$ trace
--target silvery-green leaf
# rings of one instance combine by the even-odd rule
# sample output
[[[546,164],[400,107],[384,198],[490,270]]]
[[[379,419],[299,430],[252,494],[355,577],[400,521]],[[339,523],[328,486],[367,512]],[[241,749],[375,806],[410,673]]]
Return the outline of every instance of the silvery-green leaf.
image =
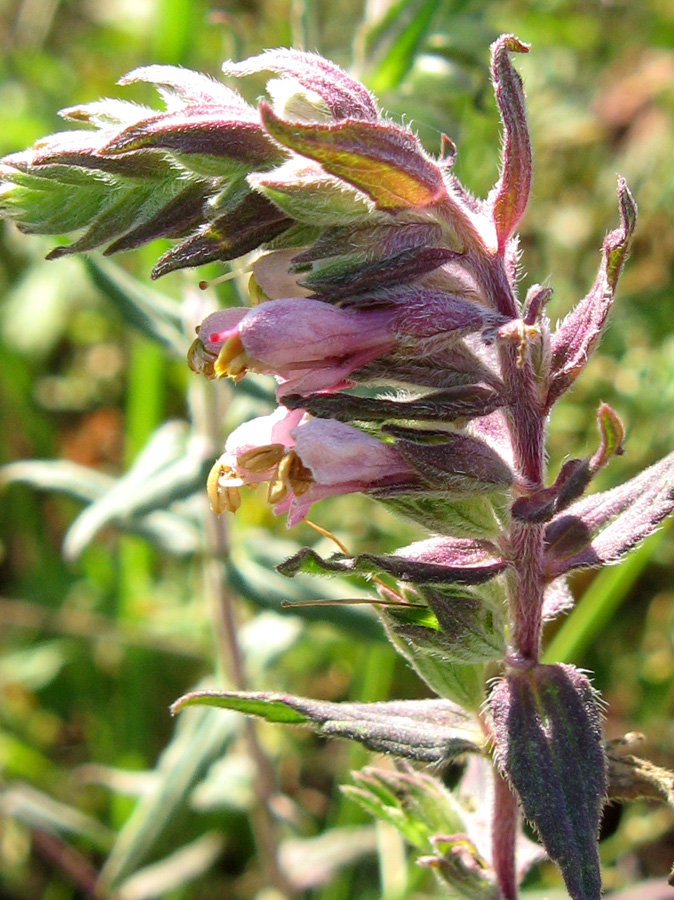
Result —
[[[155,770],[157,777],[152,790],[141,798],[118,834],[100,875],[100,884],[112,892],[150,857],[165,831],[188,802],[191,792],[213,762],[221,757],[227,746],[235,737],[239,727],[237,717],[212,710],[192,710],[179,720],[173,737],[160,757]]]
[[[102,528],[109,524],[131,523],[135,520],[158,514],[166,514],[166,510],[174,501],[185,498],[198,490],[205,480],[211,460],[204,458],[198,448],[187,443],[184,423],[168,422],[155,432],[131,468],[102,495],[87,506],[70,527],[64,541],[64,554],[75,560]]]
[[[140,869],[121,883],[115,894],[120,900],[160,900],[170,893],[182,888],[206,873],[215,863],[224,850],[226,842],[225,836],[219,832],[209,831],[187,844],[180,846],[169,855],[160,860]]]
[[[468,752],[480,752],[481,742],[475,721],[449,700],[399,701],[368,703],[337,703],[313,700],[281,693],[265,692],[200,691],[185,695],[173,704],[172,711],[176,713],[188,706],[205,705],[261,717],[268,721],[312,727],[324,735],[351,739],[362,743],[369,749],[419,761],[440,763]]]

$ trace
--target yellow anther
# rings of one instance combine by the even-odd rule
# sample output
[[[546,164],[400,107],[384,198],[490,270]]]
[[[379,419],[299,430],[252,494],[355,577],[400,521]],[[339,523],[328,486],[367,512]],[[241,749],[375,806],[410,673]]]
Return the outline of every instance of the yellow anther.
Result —
[[[248,361],[243,345],[238,335],[236,335],[224,341],[213,367],[217,377],[223,377],[228,376],[238,380],[244,375]]]
[[[207,491],[212,511],[218,515],[226,511],[231,512],[236,512],[240,505],[240,494],[237,486],[222,484],[221,480],[226,477],[235,475],[230,468],[218,460],[211,469],[207,481]]]
[[[291,461],[288,468],[288,480],[295,496],[300,496],[305,493],[314,482],[314,479],[310,469],[303,464],[299,456],[295,453],[290,453],[289,457]]]
[[[280,463],[271,479],[270,477],[267,497],[267,501],[270,505],[274,505],[284,499],[288,493],[288,484],[284,477],[284,475],[280,470]]]
[[[285,447],[281,444],[271,444],[266,446],[254,448],[239,455],[237,459],[238,465],[252,473],[257,473],[264,472],[278,464],[281,460],[285,452]]]
[[[248,292],[251,303],[252,306],[256,306],[269,300],[269,298],[264,292],[256,280],[254,275],[251,275],[248,284]]]

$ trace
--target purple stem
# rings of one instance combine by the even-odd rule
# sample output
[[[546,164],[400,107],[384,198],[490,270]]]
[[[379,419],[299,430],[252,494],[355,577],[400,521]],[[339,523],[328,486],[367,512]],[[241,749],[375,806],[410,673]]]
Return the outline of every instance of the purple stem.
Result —
[[[515,860],[515,845],[519,819],[519,812],[516,800],[508,785],[499,772],[494,770],[494,806],[492,824],[492,859],[500,891],[499,900],[518,900]]]
[[[513,344],[507,344],[501,348],[501,369],[509,400],[509,424],[511,433],[516,471],[521,480],[533,491],[543,486],[545,471],[545,418],[529,355]],[[509,539],[509,551],[512,569],[508,587],[512,626],[513,656],[531,665],[539,659],[544,584],[542,570],[543,526],[512,521]],[[504,314],[514,316],[519,314],[518,305],[501,258],[497,258],[488,269],[488,287],[495,307]]]
[[[542,610],[544,586],[542,567],[543,557],[543,524],[527,524],[513,520],[508,538],[511,567],[507,588],[510,608],[512,649],[509,662],[527,666],[534,665],[539,659],[542,625]],[[545,420],[529,354],[513,344],[506,344],[500,349],[501,371],[508,396],[508,418],[517,475],[530,491],[542,488],[545,475]],[[515,847],[519,815],[517,801],[498,770],[495,774],[495,795],[492,828],[493,863],[500,889],[500,900],[518,900],[515,860]],[[494,305],[502,313],[513,316],[519,315],[518,303],[501,259],[496,259],[489,270],[489,287]]]

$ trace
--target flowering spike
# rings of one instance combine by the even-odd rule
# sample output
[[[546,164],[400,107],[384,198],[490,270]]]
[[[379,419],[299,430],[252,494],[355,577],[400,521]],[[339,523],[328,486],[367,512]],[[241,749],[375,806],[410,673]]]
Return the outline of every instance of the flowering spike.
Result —
[[[489,198],[497,239],[497,248],[499,255],[504,253],[507,242],[514,232],[526,209],[530,191],[532,166],[530,140],[526,121],[524,92],[520,76],[511,65],[509,52],[529,53],[529,46],[512,35],[504,35],[492,44],[492,78],[497,103],[504,127],[502,159],[500,177]]]
[[[331,125],[307,124],[286,121],[278,117],[267,103],[263,102],[259,106],[263,123],[269,134],[283,146],[320,163],[327,172],[340,178],[367,194],[375,203],[378,208],[392,210],[431,206],[438,203],[446,194],[441,169],[427,157],[417,139],[409,132],[391,124],[354,120],[341,121]]]
[[[188,356],[190,368],[206,377],[241,379],[248,370],[274,375],[285,405],[232,431],[207,480],[213,512],[237,511],[243,485],[268,484],[267,501],[292,527],[321,498],[359,491],[420,524],[431,536],[385,555],[340,552],[327,559],[306,548],[280,566],[282,574],[358,575],[377,584],[378,613],[392,643],[433,690],[462,704],[492,742],[494,761],[502,770],[490,801],[483,790],[489,747],[458,740],[447,704],[342,706],[271,694],[198,695],[186,702],[205,702],[360,740],[373,749],[437,764],[461,751],[482,750],[481,767],[470,763],[462,783],[483,812],[471,813],[435,780],[410,770],[364,778],[354,794],[429,852],[421,861],[472,900],[515,900],[526,866],[541,853],[517,838],[518,800],[562,872],[573,900],[598,900],[600,888],[596,837],[605,783],[597,704],[586,676],[569,667],[539,665],[542,624],[574,604],[564,576],[570,569],[615,562],[674,510],[674,454],[613,491],[581,497],[595,473],[622,451],[623,425],[608,405],[598,407],[599,447],[588,458],[567,460],[550,486],[546,477],[545,430],[550,407],[575,381],[600,338],[635,228],[636,207],[623,179],[618,180],[620,227],[606,236],[595,285],[551,336],[546,308],[552,289],[534,284],[519,304],[517,228],[525,211],[531,185],[531,157],[522,84],[509,55],[529,48],[510,34],[492,44],[492,79],[504,132],[499,180],[486,200],[471,197],[451,169],[455,148],[444,135],[438,161],[428,155],[412,131],[384,119],[367,90],[337,66],[313,54],[281,49],[222,67],[229,76],[271,70],[267,102],[253,109],[232,89],[200,73],[164,65],[136,69],[121,81],[155,83],[165,111],[110,99],[64,110],[64,118],[91,128],[53,135],[0,162],[0,210],[27,232],[75,235],[74,244],[51,251],[50,259],[101,246],[110,254],[165,236],[178,241],[158,262],[152,275],[258,252],[247,261],[251,305],[219,310],[203,321]],[[125,294],[124,304],[146,320],[146,303]],[[435,0],[403,4],[434,9]],[[401,811],[400,795],[416,812]]]

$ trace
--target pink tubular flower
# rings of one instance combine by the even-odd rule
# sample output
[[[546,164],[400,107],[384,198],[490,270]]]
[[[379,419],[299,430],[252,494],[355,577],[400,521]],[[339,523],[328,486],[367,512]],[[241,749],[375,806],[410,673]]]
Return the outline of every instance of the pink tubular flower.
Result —
[[[351,372],[390,352],[397,342],[392,326],[397,316],[396,311],[389,309],[355,311],[339,309],[321,301],[303,298],[289,298],[269,301],[251,309],[225,309],[212,314],[201,324],[190,354],[190,364],[194,370],[210,377],[228,376],[239,381],[247,371],[275,374],[280,382],[279,397],[290,391],[303,394],[344,387]]]
[[[212,378],[228,376],[238,381],[249,371],[274,374],[279,382],[278,397],[294,392],[304,396],[321,391],[334,391],[349,386],[351,375],[368,364],[404,347],[407,355],[418,351],[421,356],[433,348],[455,341],[458,336],[476,331],[495,336],[508,319],[462,297],[423,290],[407,290],[389,298],[386,308],[344,309],[315,299],[294,297],[267,301],[251,309],[239,308],[221,310],[208,317],[198,329],[198,336],[190,351],[189,362],[194,371]]]
[[[345,494],[403,482],[410,483],[416,481],[416,474],[393,447],[350,426],[333,420],[307,418],[303,410],[289,411],[280,406],[273,414],[246,422],[230,434],[223,454],[212,469],[208,482],[210,502],[215,512],[236,511],[240,501],[238,489],[244,484],[269,483],[268,499],[276,514],[288,513],[287,523],[290,528],[303,519],[312,503],[329,496]]]

